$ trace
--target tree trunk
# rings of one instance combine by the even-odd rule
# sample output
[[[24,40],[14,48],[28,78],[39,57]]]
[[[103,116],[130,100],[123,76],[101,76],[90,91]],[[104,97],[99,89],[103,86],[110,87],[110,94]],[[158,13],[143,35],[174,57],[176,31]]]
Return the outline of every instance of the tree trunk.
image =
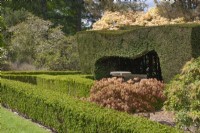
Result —
[[[42,14],[44,18],[48,17],[46,16],[47,10],[47,1],[45,0],[41,0]]]
[[[77,31],[81,31],[82,27],[81,29],[82,22],[81,24],[82,14],[83,4],[83,0],[77,0],[77,4],[78,8],[76,9],[77,11],[76,10],[77,16],[77,20],[76,27]]]

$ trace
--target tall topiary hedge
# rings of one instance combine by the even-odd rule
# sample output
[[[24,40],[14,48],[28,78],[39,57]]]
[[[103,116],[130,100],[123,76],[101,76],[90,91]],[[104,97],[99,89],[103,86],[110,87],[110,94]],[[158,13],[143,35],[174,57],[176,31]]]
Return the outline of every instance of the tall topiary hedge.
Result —
[[[99,59],[107,57],[126,57],[134,59],[143,55],[153,50],[156,51],[160,59],[160,64],[164,81],[167,82],[175,75],[180,72],[181,67],[185,64],[185,62],[189,60],[193,57],[197,57],[200,56],[200,25],[196,24],[191,25],[183,25],[165,26],[151,27],[145,28],[140,27],[131,29],[131,28],[123,30],[115,31],[93,31],[79,32],[77,35],[77,39],[79,47],[80,61],[82,72],[87,73],[94,73],[95,69],[95,64]],[[104,66],[97,66],[100,67]]]

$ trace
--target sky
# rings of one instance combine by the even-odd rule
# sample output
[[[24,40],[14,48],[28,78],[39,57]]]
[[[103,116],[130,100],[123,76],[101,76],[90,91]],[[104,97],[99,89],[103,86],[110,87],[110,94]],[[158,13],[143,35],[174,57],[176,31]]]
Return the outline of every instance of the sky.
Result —
[[[148,6],[149,7],[145,9],[145,12],[152,7],[154,7],[155,6],[154,1],[155,0],[146,0],[146,2],[145,2]],[[88,21],[86,20],[88,19],[86,19],[81,20],[85,23],[87,23],[87,25],[91,26],[92,22]]]
[[[149,7],[149,8],[154,6],[154,4],[153,0],[147,0],[146,3]]]
[[[154,7],[154,1],[152,0],[146,0],[146,2],[144,2],[148,5],[148,9],[152,7]],[[116,2],[116,0],[113,1]],[[147,9],[144,10],[147,11]],[[123,1],[125,0],[121,0]]]
[[[152,7],[156,6],[155,5],[153,0],[148,0],[145,2],[148,6],[147,10],[146,8],[145,11],[146,11]]]
[[[154,6],[154,4],[153,0],[146,0],[146,2],[149,6],[153,7],[151,6]],[[122,0],[120,1],[124,1],[126,0]],[[116,0],[113,1],[116,2]]]

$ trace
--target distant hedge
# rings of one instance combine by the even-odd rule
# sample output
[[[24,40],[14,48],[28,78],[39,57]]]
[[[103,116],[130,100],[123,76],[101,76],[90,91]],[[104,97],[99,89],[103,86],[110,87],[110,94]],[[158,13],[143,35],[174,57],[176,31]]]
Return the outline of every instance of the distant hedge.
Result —
[[[94,73],[96,69],[100,69],[95,67],[95,63],[102,58],[109,57],[125,57],[133,59],[141,56],[153,50],[156,51],[160,59],[160,64],[163,78],[165,82],[169,82],[172,77],[180,72],[180,70],[186,61],[190,60],[193,56],[195,58],[200,56],[200,25],[196,24],[191,25],[186,25],[163,26],[153,27],[148,27],[144,28],[140,27],[136,28],[123,28],[126,30],[110,31],[92,31],[80,32],[77,34],[77,38],[79,51],[81,68],[83,73]],[[102,66],[97,66],[102,68],[102,72],[104,68],[103,64]],[[101,73],[95,73],[96,76]]]
[[[58,92],[42,89],[32,85],[16,81],[2,79],[1,81],[0,88],[1,104],[19,112],[32,119],[55,130],[56,132],[61,133],[111,133],[146,133],[144,132],[153,133],[177,133],[182,132],[176,129],[148,120],[144,118],[134,116],[124,113],[100,107],[92,103],[81,101],[75,98],[69,97],[68,95]]]
[[[1,75],[5,74],[9,75],[7,74],[12,74],[16,75],[14,74],[21,75],[39,75],[43,74],[50,75],[70,75],[75,74],[79,74],[82,72],[76,71],[3,71],[2,70]]]

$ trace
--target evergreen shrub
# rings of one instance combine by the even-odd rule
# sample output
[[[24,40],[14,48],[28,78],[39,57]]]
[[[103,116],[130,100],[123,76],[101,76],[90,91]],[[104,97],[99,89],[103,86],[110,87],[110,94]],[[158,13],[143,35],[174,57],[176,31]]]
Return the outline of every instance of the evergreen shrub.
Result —
[[[105,64],[95,66],[95,63],[103,58],[110,57],[125,57],[134,59],[142,56],[153,50],[157,53],[160,60],[160,65],[164,82],[169,82],[176,74],[180,73],[180,70],[186,62],[193,58],[200,56],[200,24],[183,24],[181,25],[170,25],[153,27],[123,28],[126,30],[110,31],[89,31],[79,32],[77,35],[78,46],[79,52],[81,71],[85,73],[91,73],[95,75],[95,77],[102,76],[102,72],[103,71],[105,71],[105,76],[109,74],[105,68]]]
[[[170,83],[167,87],[166,92],[167,100],[165,104],[166,109],[171,110],[177,112],[177,120],[179,127],[186,127],[188,128],[192,126],[196,128],[196,132],[200,132],[200,57],[196,59],[193,59],[185,64],[185,65],[182,70],[181,74],[177,75]]]
[[[5,78],[6,79],[19,81],[32,84],[37,86],[43,89],[48,89],[50,90],[62,92],[69,95],[77,97],[85,97],[89,96],[90,89],[93,84],[94,81],[91,79],[86,77],[91,76],[89,75],[79,75],[75,73],[74,74],[75,75],[70,75],[71,73],[73,74],[73,72],[69,72],[69,76],[65,71],[65,75],[44,75],[40,74],[36,75],[27,75],[31,73],[29,72],[26,73],[24,72],[22,73],[25,73],[24,75],[20,75],[21,73],[19,73],[19,75],[17,73],[13,74],[9,73],[10,74],[5,74],[5,73],[1,75],[1,78]],[[52,72],[52,73],[50,72],[50,74],[56,74]]]
[[[1,104],[19,112],[32,119],[54,130],[59,133],[67,132],[68,133],[73,133],[77,132],[82,133],[92,133],[96,132],[103,133],[107,132],[122,133],[142,133],[146,132],[153,133],[177,133],[181,132],[180,130],[170,127],[148,120],[144,118],[128,115],[127,113],[119,112],[114,110],[102,108],[95,104],[87,102],[74,98],[62,93],[44,89],[39,88],[35,86],[21,82],[2,79],[1,81],[0,88]]]
[[[70,75],[81,74],[81,72],[77,71],[3,71],[2,70],[1,75],[16,75],[14,74],[21,75],[39,75],[43,74],[50,75]]]

